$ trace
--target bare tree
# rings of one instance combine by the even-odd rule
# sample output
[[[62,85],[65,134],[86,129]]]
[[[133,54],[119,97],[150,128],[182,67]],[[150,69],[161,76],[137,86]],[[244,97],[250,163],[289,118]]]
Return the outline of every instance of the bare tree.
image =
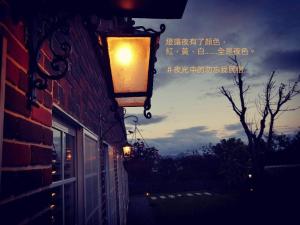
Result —
[[[274,130],[274,125],[275,121],[282,112],[291,111],[299,108],[290,108],[286,107],[286,103],[300,93],[298,89],[298,81],[288,85],[282,83],[278,86],[278,90],[276,92],[276,83],[274,80],[275,71],[273,71],[265,87],[263,94],[259,95],[259,99],[256,103],[257,109],[260,116],[260,122],[254,121],[255,129],[253,129],[253,121],[249,121],[246,114],[247,112],[247,104],[245,100],[246,95],[251,86],[245,84],[245,72],[238,61],[236,56],[233,57],[230,57],[230,63],[237,67],[238,72],[234,76],[234,84],[238,90],[238,96],[235,100],[231,90],[222,86],[220,89],[221,94],[225,96],[230,103],[234,112],[239,118],[248,140],[248,146],[253,161],[261,153],[263,140],[267,124],[269,122],[267,138],[267,147],[271,148],[272,141]]]
[[[275,83],[273,80],[274,71],[268,83],[269,101],[266,102],[266,104],[268,111],[270,115],[270,119],[269,130],[267,140],[267,146],[269,150],[272,146],[273,137],[274,131],[274,123],[275,121],[283,112],[292,111],[299,109],[299,107],[291,108],[287,107],[286,104],[289,101],[297,95],[300,94],[300,90],[296,89],[298,88],[298,83],[297,81],[289,84],[289,85],[283,84],[285,83],[280,83],[280,84],[277,91],[272,97],[272,94],[276,88]]]

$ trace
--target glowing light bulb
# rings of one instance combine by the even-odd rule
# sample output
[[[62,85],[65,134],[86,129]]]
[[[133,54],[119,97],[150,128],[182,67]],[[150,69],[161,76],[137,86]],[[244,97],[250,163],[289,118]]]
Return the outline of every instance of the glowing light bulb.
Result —
[[[131,62],[133,57],[132,50],[129,45],[123,45],[118,48],[116,56],[119,63],[123,65],[127,65]]]
[[[125,156],[129,156],[131,151],[131,147],[129,146],[125,146],[124,145],[123,150]]]

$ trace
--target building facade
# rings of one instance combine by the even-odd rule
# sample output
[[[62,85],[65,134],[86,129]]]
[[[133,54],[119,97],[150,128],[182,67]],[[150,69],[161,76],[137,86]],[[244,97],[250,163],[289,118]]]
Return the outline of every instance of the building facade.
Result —
[[[65,225],[69,224],[108,225],[126,224],[126,216],[128,205],[128,197],[127,174],[123,166],[123,159],[121,153],[122,143],[126,142],[126,134],[121,109],[119,114],[120,120],[115,120],[115,113],[111,109],[112,102],[108,96],[108,91],[98,57],[88,32],[81,17],[75,17],[70,20],[69,41],[72,48],[69,60],[70,68],[65,78],[58,81],[49,81],[47,90],[36,90],[37,107],[29,108],[27,102],[28,85],[29,53],[26,44],[26,27],[22,21],[15,22],[9,14],[3,11],[10,8],[6,1],[1,1],[0,42],[0,65],[1,69],[0,98],[0,150],[1,182],[0,209],[0,224],[6,225],[13,224],[54,224]],[[46,73],[49,69],[52,56],[48,46],[44,46],[40,54],[39,65]],[[101,21],[104,30],[106,26],[111,26],[111,21]]]

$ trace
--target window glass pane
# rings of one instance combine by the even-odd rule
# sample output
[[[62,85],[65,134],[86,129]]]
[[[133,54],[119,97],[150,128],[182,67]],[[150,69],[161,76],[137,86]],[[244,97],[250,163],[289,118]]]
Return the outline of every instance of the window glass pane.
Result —
[[[64,136],[65,149],[64,154],[64,176],[65,180],[67,178],[74,177],[75,175],[75,137],[70,135],[66,133]]]
[[[74,183],[69,183],[71,184],[66,184],[64,188],[64,192],[65,196],[64,195],[65,207],[65,225],[74,225],[75,223],[75,206],[76,208],[75,201],[75,187]]]
[[[63,221],[63,206],[62,191],[62,187],[60,186],[60,187],[53,188],[50,193],[51,195],[51,203],[50,207],[51,211],[51,220],[53,224],[57,225],[61,225]]]
[[[58,130],[54,129],[53,130],[53,140],[52,159],[52,179],[53,181],[57,181],[62,179],[62,132]]]
[[[85,136],[85,150],[84,148],[85,154],[85,174],[91,174],[98,173],[98,168],[97,145],[97,141],[94,140],[87,136]]]
[[[76,224],[75,216],[76,214],[76,181],[67,178],[75,178],[76,154],[76,140],[74,134],[76,132],[71,132],[72,130],[67,127],[64,130],[64,126],[60,125],[63,128],[53,128],[53,140],[52,163],[52,171],[53,181],[64,181],[53,185],[58,185],[60,186],[50,189],[49,188],[51,197],[50,212],[51,224],[64,225],[71,225]],[[68,129],[73,135],[69,134]]]
[[[99,171],[100,173],[99,166],[99,161],[97,146],[97,141],[93,139],[88,136],[85,136],[84,140],[84,144],[85,148],[84,151],[85,179],[85,202],[86,218],[88,218],[87,223],[88,224],[99,224],[97,223],[97,219],[99,216],[99,197],[98,193],[99,189]]]

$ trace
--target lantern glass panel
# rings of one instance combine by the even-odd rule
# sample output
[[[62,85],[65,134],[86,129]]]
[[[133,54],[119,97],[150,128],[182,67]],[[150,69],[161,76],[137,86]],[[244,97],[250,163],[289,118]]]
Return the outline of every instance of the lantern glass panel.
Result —
[[[123,147],[123,152],[125,156],[129,156],[131,152],[131,146],[126,145],[126,146]]]
[[[114,92],[117,93],[126,93],[143,92],[147,92],[148,82],[148,77],[150,54],[150,49],[151,37],[107,37],[108,51],[110,61],[110,65],[113,84]]]
[[[138,106],[139,107],[143,107],[144,105],[145,99],[146,101],[146,97],[124,97],[122,98],[116,98],[116,100],[119,106],[122,107],[134,107]]]

